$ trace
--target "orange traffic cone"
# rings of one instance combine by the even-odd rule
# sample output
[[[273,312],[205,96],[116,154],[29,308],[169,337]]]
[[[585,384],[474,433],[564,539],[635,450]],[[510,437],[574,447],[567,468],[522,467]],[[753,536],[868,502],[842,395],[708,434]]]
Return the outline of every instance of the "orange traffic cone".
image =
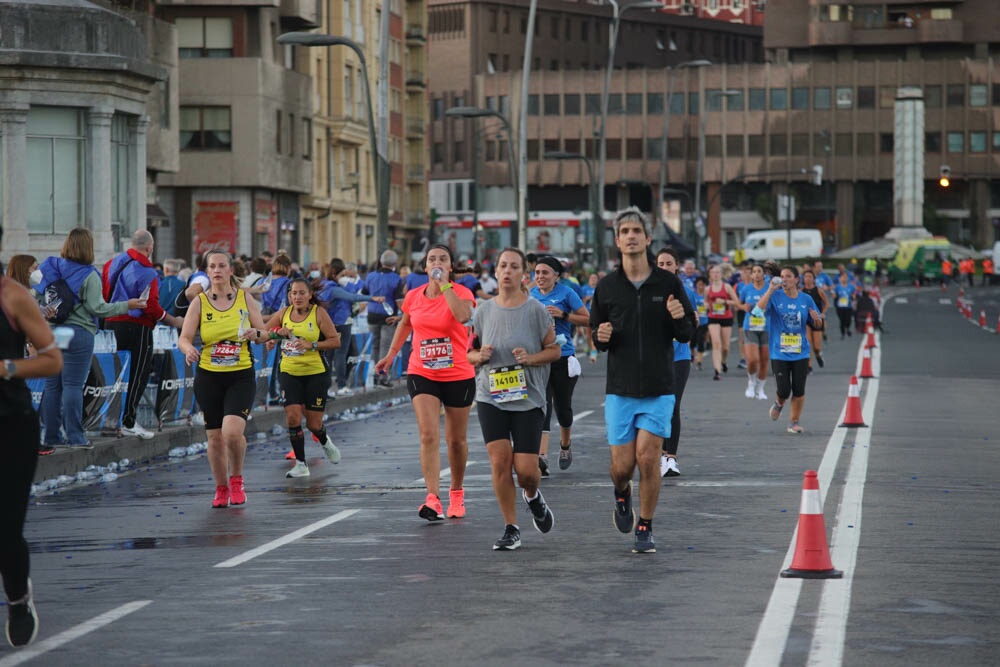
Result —
[[[965,288],[960,286],[959,293],[959,298],[960,298],[964,297],[965,293],[964,289]]]
[[[870,349],[866,348],[863,351],[863,357],[860,378],[865,379],[870,379],[875,377],[872,370],[871,353]]]
[[[984,329],[987,329],[985,310],[981,310],[980,312],[979,321],[979,326]]]
[[[863,420],[862,411],[860,400],[860,389],[857,376],[851,376],[848,395],[845,412],[845,421],[839,426],[844,427],[853,427],[868,428]]]
[[[867,333],[867,337],[865,345],[865,349],[869,349],[877,347],[875,339],[875,331],[873,322],[871,314],[869,314],[867,320],[866,329]]]
[[[815,579],[842,578],[843,572],[833,568],[827,541],[817,472],[813,470],[805,471],[801,500],[796,546],[791,567],[781,572],[780,576],[784,578],[802,578]]]

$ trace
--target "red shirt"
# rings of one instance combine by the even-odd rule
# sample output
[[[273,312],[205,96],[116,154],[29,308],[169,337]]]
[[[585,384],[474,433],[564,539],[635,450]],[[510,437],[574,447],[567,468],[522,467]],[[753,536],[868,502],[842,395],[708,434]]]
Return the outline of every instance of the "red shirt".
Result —
[[[436,381],[451,381],[472,379],[475,375],[475,370],[466,357],[469,346],[467,327],[455,318],[448,305],[444,294],[432,299],[425,295],[425,287],[420,287],[406,292],[402,307],[403,312],[408,314],[413,331],[412,346],[407,372]],[[471,291],[461,285],[453,283],[452,288],[459,299],[475,303],[475,298]]]

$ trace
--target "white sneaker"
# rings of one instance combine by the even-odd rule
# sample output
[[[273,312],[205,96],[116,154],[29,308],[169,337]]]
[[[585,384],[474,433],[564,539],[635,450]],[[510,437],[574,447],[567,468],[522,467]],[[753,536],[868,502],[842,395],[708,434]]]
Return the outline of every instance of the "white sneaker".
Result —
[[[332,388],[327,391],[327,396],[332,399],[337,397],[338,392]]]
[[[756,384],[756,400],[768,400],[768,397],[765,392],[765,381],[760,381],[758,380]]]
[[[296,461],[295,465],[286,473],[286,478],[297,478],[310,476],[310,471],[306,463],[301,461]]]
[[[750,399],[754,398],[755,391],[756,385],[756,379],[752,377],[748,379],[748,383],[747,387],[745,391],[745,396]]]
[[[144,428],[137,422],[136,422],[132,428],[122,426],[121,432],[123,436],[135,436],[147,440],[152,439],[155,435],[154,433]]]
[[[341,454],[339,450],[335,445],[328,434],[326,442],[321,444],[321,446],[327,457],[332,463],[337,464],[341,459]]]
[[[341,387],[337,392],[337,396],[353,396],[354,393],[352,389],[348,387]]]
[[[662,476],[666,477],[673,476],[679,476],[680,472],[675,458],[671,457],[666,457],[666,471],[662,472]],[[661,460],[661,471],[663,467],[663,462]]]
[[[199,412],[191,415],[191,421],[192,425],[204,426],[205,424],[204,416],[203,412]]]
[[[665,454],[661,454],[660,469],[661,477],[666,477],[669,466],[668,462],[669,458]]]

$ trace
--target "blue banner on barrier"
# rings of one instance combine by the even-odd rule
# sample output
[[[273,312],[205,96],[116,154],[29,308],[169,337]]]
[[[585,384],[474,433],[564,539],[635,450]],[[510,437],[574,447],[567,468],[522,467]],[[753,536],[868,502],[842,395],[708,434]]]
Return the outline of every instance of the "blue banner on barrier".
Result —
[[[123,351],[115,353],[96,353],[93,357],[90,372],[83,391],[83,426],[86,431],[98,431],[106,429],[120,429],[124,410],[124,396],[128,389],[130,358],[129,352]]]
[[[274,346],[269,350],[262,344],[251,344],[251,349],[253,356],[256,381],[253,407],[266,406],[272,375],[276,366],[278,346]]]
[[[159,353],[155,356],[158,371],[155,375],[158,379],[155,403],[155,412],[160,423],[187,419],[193,411],[197,411],[193,389],[196,364],[188,364],[183,353],[176,348]]]

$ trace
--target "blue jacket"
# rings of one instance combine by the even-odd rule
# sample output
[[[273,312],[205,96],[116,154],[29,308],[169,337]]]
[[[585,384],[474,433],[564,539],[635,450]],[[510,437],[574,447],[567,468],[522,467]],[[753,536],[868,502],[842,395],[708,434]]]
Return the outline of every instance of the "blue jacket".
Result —
[[[261,295],[261,303],[266,312],[271,313],[277,312],[287,305],[287,291],[290,280],[287,276],[275,276],[272,280],[269,290]]]
[[[106,300],[110,303],[128,300],[132,298],[138,298],[146,288],[151,286],[154,280],[158,280],[158,274],[155,268],[143,266],[126,251],[112,258],[107,274],[109,287],[114,282],[114,288],[112,292],[106,295]],[[138,318],[145,314],[143,310],[136,309],[128,311],[128,317]]]
[[[359,302],[370,301],[371,297],[361,294],[351,292],[343,288],[335,281],[325,280],[320,290],[317,294],[317,300],[325,306],[334,324],[338,326],[344,325],[351,315],[351,304]]]
[[[402,279],[395,271],[387,270],[383,270],[375,272],[370,272],[367,276],[365,286],[365,292],[372,296],[383,296],[392,307],[394,315],[398,315],[398,308],[395,301],[403,296]],[[369,302],[368,307],[369,320],[384,321],[387,316],[382,303]]]
[[[61,279],[65,280],[69,287],[78,298],[85,279],[92,273],[97,272],[96,266],[80,264],[71,260],[53,256],[45,259],[39,266],[42,276],[42,280],[36,288],[38,293],[43,294],[47,286],[51,283]]]

